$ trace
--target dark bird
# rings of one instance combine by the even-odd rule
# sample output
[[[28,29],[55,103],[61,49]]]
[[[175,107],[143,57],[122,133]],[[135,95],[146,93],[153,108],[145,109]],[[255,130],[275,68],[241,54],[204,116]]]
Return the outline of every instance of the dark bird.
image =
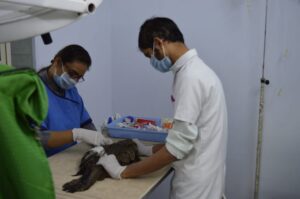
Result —
[[[97,150],[97,146],[84,154],[80,162],[79,170],[75,176],[81,175],[81,177],[73,180],[63,185],[63,190],[67,192],[71,192],[71,193],[79,191],[84,191],[90,188],[96,181],[100,181],[106,178],[110,177],[102,165],[98,165],[96,164],[101,157],[101,153]],[[131,140],[123,140],[118,142],[108,145],[103,146],[106,154],[114,154],[119,162],[122,166],[131,164],[140,160],[138,155],[138,151],[136,143]]]

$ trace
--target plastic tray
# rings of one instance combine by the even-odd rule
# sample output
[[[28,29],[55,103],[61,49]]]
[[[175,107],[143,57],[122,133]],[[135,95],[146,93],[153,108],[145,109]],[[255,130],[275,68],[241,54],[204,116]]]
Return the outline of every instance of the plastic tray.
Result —
[[[143,130],[127,128],[122,128],[117,126],[117,124],[123,122],[124,119],[129,116],[124,116],[108,124],[108,132],[109,136],[117,138],[122,138],[133,139],[135,138],[146,141],[159,142],[165,142],[165,141],[167,134],[166,132],[155,131],[147,130]],[[150,120],[154,120],[156,123],[156,125],[161,127],[161,120],[160,118],[146,117],[140,117],[130,116],[135,119],[138,118]]]

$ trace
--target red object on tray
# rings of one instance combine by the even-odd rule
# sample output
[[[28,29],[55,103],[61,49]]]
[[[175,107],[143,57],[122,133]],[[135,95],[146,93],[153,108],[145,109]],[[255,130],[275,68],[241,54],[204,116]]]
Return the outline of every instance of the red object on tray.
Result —
[[[150,120],[139,118],[137,118],[136,120],[136,124],[137,123],[145,125],[152,124],[152,125],[156,125],[156,122],[154,120]]]

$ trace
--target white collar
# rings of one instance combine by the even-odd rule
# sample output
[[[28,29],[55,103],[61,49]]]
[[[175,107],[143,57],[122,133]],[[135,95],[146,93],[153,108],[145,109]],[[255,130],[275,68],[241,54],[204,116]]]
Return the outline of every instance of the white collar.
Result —
[[[196,49],[191,49],[189,50],[185,53],[178,59],[177,60],[170,69],[174,74],[184,65],[185,65],[187,61],[188,61],[195,56],[197,56],[198,55]]]

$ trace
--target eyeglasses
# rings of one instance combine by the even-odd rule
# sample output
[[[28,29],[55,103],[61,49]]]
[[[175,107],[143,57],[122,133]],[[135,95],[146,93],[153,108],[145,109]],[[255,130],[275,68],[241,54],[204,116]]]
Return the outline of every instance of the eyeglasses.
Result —
[[[63,65],[64,68],[66,68],[66,72],[67,72],[69,76],[77,82],[81,82],[85,81],[84,75],[81,75],[79,74],[74,70],[68,66],[67,65]]]

